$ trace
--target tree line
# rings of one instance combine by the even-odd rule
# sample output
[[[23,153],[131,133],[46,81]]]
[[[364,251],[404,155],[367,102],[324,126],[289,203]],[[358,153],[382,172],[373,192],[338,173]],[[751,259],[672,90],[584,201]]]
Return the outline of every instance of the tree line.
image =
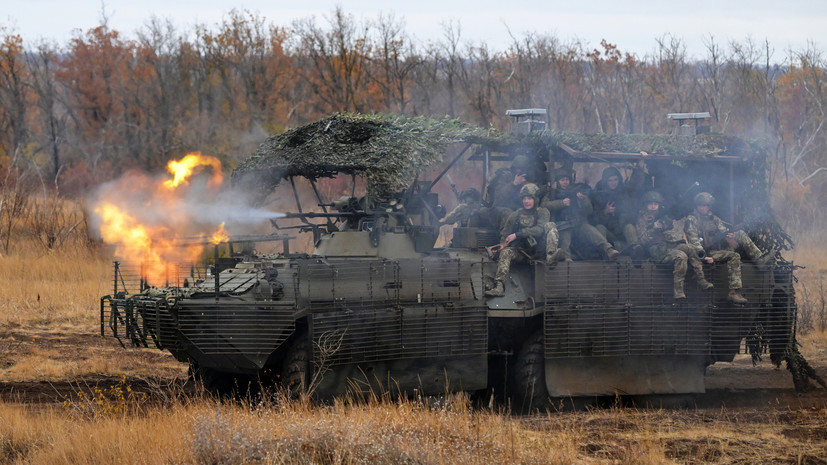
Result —
[[[513,36],[505,50],[496,50],[484,43],[463,40],[459,23],[445,23],[441,40],[417,42],[406,32],[404,19],[382,14],[373,20],[359,21],[339,7],[321,20],[314,17],[294,21],[289,27],[274,26],[255,13],[233,10],[218,24],[179,31],[168,21],[152,18],[132,39],[109,27],[104,17],[98,27],[77,33],[64,45],[43,42],[27,48],[21,35],[0,27],[0,221],[26,178],[63,195],[80,195],[89,186],[108,180],[129,169],[159,170],[169,159],[197,150],[232,163],[248,155],[267,135],[338,112],[378,112],[411,115],[448,115],[486,127],[506,128],[506,108],[546,108],[551,128],[592,133],[663,133],[674,129],[667,113],[710,111],[712,131],[768,140],[773,148],[773,177],[803,199],[823,197],[827,183],[827,136],[823,127],[827,98],[824,57],[814,43],[801,50],[776,51],[770,43],[750,40],[721,43],[710,35],[705,41],[705,57],[689,58],[683,40],[669,36],[657,37],[655,51],[644,56],[625,52],[605,39],[597,49],[544,32]]]

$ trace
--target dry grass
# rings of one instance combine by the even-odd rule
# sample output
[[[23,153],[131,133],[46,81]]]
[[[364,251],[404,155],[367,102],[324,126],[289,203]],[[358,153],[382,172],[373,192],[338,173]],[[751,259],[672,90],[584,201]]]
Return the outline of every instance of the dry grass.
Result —
[[[0,257],[0,326],[10,327],[27,326],[47,326],[56,330],[92,326],[98,317],[94,311],[101,296],[110,291],[111,259],[101,252],[74,247],[48,252],[28,241],[17,245],[14,253]]]
[[[123,350],[114,339],[95,337],[100,334],[99,309],[101,296],[111,293],[112,259],[104,250],[91,250],[77,246],[66,247],[49,253],[32,241],[23,241],[8,255],[0,256],[0,382],[59,380],[71,379],[92,374],[119,375],[125,373],[138,376],[181,376],[187,371],[183,365],[173,360],[169,354],[152,349]]]
[[[157,408],[144,408],[135,413],[80,417],[71,410],[34,410],[28,407],[0,404],[0,462],[14,464],[42,464],[73,463],[96,464],[303,464],[307,463],[330,464],[573,464],[754,463],[823,463],[827,453],[827,429],[822,422],[827,409],[756,413],[614,409],[519,418],[469,408],[463,396],[455,396],[438,409],[411,401],[357,403],[341,402],[323,408],[297,402],[256,405],[226,404],[204,399]]]

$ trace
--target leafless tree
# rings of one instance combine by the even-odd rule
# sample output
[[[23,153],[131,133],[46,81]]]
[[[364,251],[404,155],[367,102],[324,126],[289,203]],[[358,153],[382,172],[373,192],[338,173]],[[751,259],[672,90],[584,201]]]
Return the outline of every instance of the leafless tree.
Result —
[[[344,12],[341,7],[337,7],[328,19],[329,29],[325,30],[318,26],[313,18],[299,20],[294,23],[294,30],[298,36],[299,46],[299,55],[306,58],[306,62],[300,63],[299,71],[304,81],[310,85],[317,96],[326,105],[326,111],[355,111],[360,112],[369,110],[369,102],[366,98],[365,91],[367,61],[370,53],[370,46],[367,27],[357,24],[352,16]]]
[[[416,68],[422,64],[422,58],[418,56],[412,40],[404,33],[404,22],[398,19],[392,14],[387,15],[381,14],[375,24],[376,36],[374,40],[372,65],[368,70],[372,81],[382,89],[385,111],[405,114],[410,97],[409,85]]]

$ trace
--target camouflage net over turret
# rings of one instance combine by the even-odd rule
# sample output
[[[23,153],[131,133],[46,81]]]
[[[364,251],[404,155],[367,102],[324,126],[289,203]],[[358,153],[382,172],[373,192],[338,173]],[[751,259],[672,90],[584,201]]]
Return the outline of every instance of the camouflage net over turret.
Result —
[[[243,184],[249,189],[266,195],[283,179],[292,176],[302,176],[312,180],[333,176],[339,173],[357,175],[366,179],[368,192],[371,196],[384,197],[410,185],[425,168],[441,161],[449,144],[460,142],[480,142],[489,137],[489,131],[472,126],[455,119],[398,116],[394,115],[336,113],[324,119],[268,138],[253,155],[233,171],[233,185]]]

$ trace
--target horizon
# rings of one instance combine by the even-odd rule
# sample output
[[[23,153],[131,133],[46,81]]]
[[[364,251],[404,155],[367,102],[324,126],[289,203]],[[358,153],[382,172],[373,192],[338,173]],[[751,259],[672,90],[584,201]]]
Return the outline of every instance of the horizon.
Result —
[[[395,6],[393,11],[386,11],[387,4],[374,0],[359,0],[342,7],[337,1],[323,0],[316,8],[291,8],[262,0],[243,0],[231,5],[215,0],[183,0],[173,5],[157,0],[149,0],[138,5],[119,0],[81,0],[69,3],[56,0],[32,0],[8,5],[0,21],[1,29],[21,36],[27,48],[48,41],[64,47],[72,38],[104,23],[127,38],[134,38],[153,18],[170,22],[183,38],[194,26],[218,27],[232,10],[254,14],[267,24],[287,28],[296,20],[314,18],[322,29],[328,26],[327,20],[337,5],[358,24],[376,20],[380,14],[391,15],[403,23],[404,31],[417,45],[444,40],[445,27],[449,24],[459,25],[461,43],[485,44],[495,51],[504,51],[513,43],[529,34],[551,35],[566,43],[580,42],[585,50],[600,49],[602,40],[617,46],[618,50],[642,58],[651,57],[657,49],[658,40],[679,40],[686,50],[687,59],[696,60],[705,57],[710,37],[726,52],[732,42],[744,44],[750,41],[763,52],[766,43],[771,48],[773,62],[777,64],[786,60],[790,52],[819,51],[824,47],[816,38],[827,21],[827,6],[800,0],[791,0],[782,7],[768,1],[698,2],[691,9],[673,5],[650,4],[642,0],[625,1],[623,6],[601,0],[585,6],[554,2],[532,9],[519,6],[505,9],[500,2],[459,0],[447,4],[426,0],[415,5]],[[35,10],[52,12],[47,15],[31,13]]]

